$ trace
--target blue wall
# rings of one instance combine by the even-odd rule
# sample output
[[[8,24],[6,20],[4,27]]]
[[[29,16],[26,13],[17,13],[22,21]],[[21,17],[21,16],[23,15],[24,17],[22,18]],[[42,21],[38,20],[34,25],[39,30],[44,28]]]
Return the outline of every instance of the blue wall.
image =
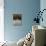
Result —
[[[4,28],[5,32],[4,34],[5,36],[5,40],[10,41],[17,41],[21,38],[25,36],[30,30],[31,32],[32,24],[34,24],[34,22],[32,23],[34,17],[36,16],[35,13],[37,10],[38,9],[40,9],[40,0],[19,0],[21,1],[15,0],[5,0],[5,4],[3,5],[5,5],[4,14],[5,15],[4,18],[4,22],[5,30]],[[22,25],[20,26],[13,26],[12,19],[12,14],[18,12],[22,13]]]

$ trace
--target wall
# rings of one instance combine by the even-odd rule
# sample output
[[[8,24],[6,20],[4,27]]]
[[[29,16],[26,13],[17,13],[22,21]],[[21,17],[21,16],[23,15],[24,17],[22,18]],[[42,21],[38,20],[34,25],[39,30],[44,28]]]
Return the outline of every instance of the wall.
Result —
[[[0,42],[4,41],[4,10],[3,5],[4,7],[4,2],[3,1],[5,0],[0,0]]]
[[[17,41],[21,38],[25,36],[30,30],[31,32],[32,26],[32,24],[36,24],[33,22],[33,18],[37,16],[36,15],[35,12],[39,11],[40,7],[40,0],[7,0],[3,1],[5,2],[4,6],[5,5],[4,9],[5,7],[4,12],[4,30],[5,40],[10,41]],[[13,26],[12,19],[12,14],[14,13],[21,13],[22,15],[22,25],[20,26]]]

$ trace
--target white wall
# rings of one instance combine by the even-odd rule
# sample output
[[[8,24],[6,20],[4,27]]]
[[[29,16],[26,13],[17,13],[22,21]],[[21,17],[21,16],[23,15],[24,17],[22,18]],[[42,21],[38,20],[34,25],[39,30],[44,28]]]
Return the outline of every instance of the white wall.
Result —
[[[4,7],[3,9],[4,4],[4,0],[0,0],[0,42],[4,41]]]

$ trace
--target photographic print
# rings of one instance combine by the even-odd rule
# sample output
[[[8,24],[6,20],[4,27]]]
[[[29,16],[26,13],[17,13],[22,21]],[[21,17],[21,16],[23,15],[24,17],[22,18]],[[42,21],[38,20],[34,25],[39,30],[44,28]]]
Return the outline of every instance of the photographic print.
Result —
[[[13,14],[13,24],[17,26],[17,25],[21,25],[22,23],[22,15],[20,14]]]

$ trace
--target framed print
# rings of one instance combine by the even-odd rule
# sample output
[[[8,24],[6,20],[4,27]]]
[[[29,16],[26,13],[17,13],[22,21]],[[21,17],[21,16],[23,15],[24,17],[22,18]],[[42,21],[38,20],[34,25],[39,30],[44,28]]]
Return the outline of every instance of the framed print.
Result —
[[[13,14],[13,24],[17,26],[22,24],[22,14]]]

